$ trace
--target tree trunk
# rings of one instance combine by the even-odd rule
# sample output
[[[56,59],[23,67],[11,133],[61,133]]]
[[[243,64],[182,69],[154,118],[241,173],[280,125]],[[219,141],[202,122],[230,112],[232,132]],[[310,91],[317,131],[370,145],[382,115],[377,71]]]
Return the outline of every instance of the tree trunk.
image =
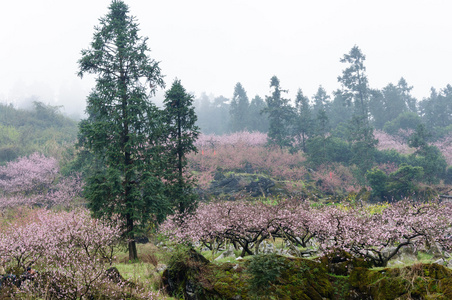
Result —
[[[126,215],[127,229],[128,248],[129,256],[129,261],[134,261],[138,258],[137,253],[137,251],[135,239],[133,232],[134,226],[133,221],[129,214]]]

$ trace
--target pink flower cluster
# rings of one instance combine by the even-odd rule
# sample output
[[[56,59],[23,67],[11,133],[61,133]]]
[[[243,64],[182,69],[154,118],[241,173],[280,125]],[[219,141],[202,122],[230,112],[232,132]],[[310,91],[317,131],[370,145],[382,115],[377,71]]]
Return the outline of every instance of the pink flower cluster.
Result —
[[[377,149],[380,150],[386,150],[393,149],[402,154],[408,154],[413,152],[403,138],[393,136],[388,134],[383,131],[375,130],[374,133],[374,137],[378,140]]]
[[[106,269],[111,265],[121,234],[120,223],[107,223],[90,217],[88,210],[80,210],[69,212],[56,212],[42,210],[34,210],[12,224],[1,227],[0,244],[0,253],[1,261],[6,269],[24,270],[28,267],[35,269],[38,273],[32,284],[23,283],[19,292],[20,293],[48,299],[83,299],[90,296],[94,290],[102,289],[103,294],[107,293],[109,299],[122,299],[120,283],[113,284],[112,280],[107,276]]]
[[[299,153],[290,154],[287,150],[274,149],[266,147],[266,135],[258,132],[253,133],[243,132],[220,136],[210,135],[203,135],[197,140],[198,153],[191,153],[188,157],[190,170],[194,171],[199,174],[197,179],[200,186],[206,188],[212,179],[216,170],[220,169],[228,171],[245,171],[246,167],[250,166],[254,172],[268,174],[278,179],[291,180],[300,180],[307,171],[302,164],[306,159]]]
[[[57,159],[52,158],[48,158],[38,153],[34,153],[28,157],[22,157],[15,161],[9,163],[5,166],[0,167],[0,189],[7,193],[22,193],[26,194],[43,192],[48,189],[55,179],[59,170]]]
[[[241,246],[243,250],[242,254],[254,254],[252,247],[258,245],[265,239],[279,237],[294,244],[306,247],[309,241],[314,238],[319,246],[318,250],[325,253],[338,248],[369,260],[376,266],[384,266],[403,247],[410,245],[417,245],[427,242],[437,244],[445,250],[452,249],[452,209],[449,203],[434,202],[426,203],[418,203],[405,200],[389,206],[380,213],[373,213],[365,207],[351,207],[323,206],[315,209],[307,202],[290,199],[273,205],[260,202],[229,202],[201,204],[191,216],[172,216],[162,224],[160,231],[175,240],[181,242],[200,242],[209,247],[228,241]]]
[[[332,164],[319,166],[316,171],[313,172],[313,179],[319,183],[318,188],[322,191],[327,193],[336,194],[337,189],[341,192],[345,191],[348,193],[354,192],[358,192],[362,187],[357,181],[354,177],[349,168],[337,163]]]
[[[401,248],[410,245],[417,247],[426,244],[430,245],[434,244],[444,250],[450,251],[452,247],[452,210],[449,203],[443,203],[435,201],[428,203],[421,203],[405,200],[387,207],[382,213],[370,213],[364,208],[355,208],[344,210],[333,207],[324,208],[325,227],[318,233],[318,238],[321,243],[321,248],[327,251],[338,248],[369,260],[376,266],[386,266],[389,260],[397,254]]]
[[[69,177],[65,178],[59,175],[59,171],[58,162],[53,158],[48,158],[38,153],[34,153],[28,157],[22,157],[15,161],[9,163],[5,166],[0,167],[0,210],[23,205],[30,206],[43,206],[48,207],[58,205],[62,205],[67,206],[72,204],[75,199],[81,197],[82,185],[82,180],[77,176]]]
[[[445,157],[448,165],[451,166],[452,166],[452,134],[450,134],[448,135],[442,139],[434,143],[435,146],[437,146]]]
[[[214,134],[201,134],[198,138],[195,144],[199,149],[203,149],[214,148],[217,146],[226,145],[245,144],[249,146],[261,146],[266,144],[267,140],[267,136],[265,133],[255,132],[251,132],[243,131],[219,136]]]

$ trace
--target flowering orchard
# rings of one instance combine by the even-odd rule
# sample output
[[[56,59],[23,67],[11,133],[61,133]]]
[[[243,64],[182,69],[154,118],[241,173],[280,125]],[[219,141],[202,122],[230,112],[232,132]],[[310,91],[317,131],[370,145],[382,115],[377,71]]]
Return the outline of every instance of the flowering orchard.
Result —
[[[449,135],[438,141],[433,144],[438,147],[443,155],[445,156],[447,163],[450,167],[452,164],[452,134],[449,134]]]
[[[106,271],[111,265],[122,235],[121,222],[109,223],[91,218],[87,210],[77,209],[70,212],[53,212],[45,208],[55,207],[74,208],[75,200],[80,199],[82,189],[81,180],[78,176],[64,177],[59,174],[58,161],[36,153],[27,157],[23,157],[0,168],[0,210],[2,214],[0,221],[0,262],[9,274],[13,274],[17,276],[16,284],[20,284],[20,289],[12,290],[17,298],[33,296],[48,299],[78,299],[93,298],[102,295],[110,299],[126,299],[132,295],[138,299],[153,299],[155,295],[143,291],[135,285],[108,275]],[[33,284],[20,276],[28,268],[32,268],[39,273],[33,277]]]
[[[294,245],[306,247],[314,240],[320,253],[326,253],[335,249],[341,249],[349,252],[358,257],[362,257],[370,261],[376,266],[386,266],[388,262],[400,249],[409,245],[436,244],[446,251],[452,249],[452,210],[449,203],[434,202],[426,203],[417,203],[406,200],[384,208],[382,212],[377,213],[367,207],[351,207],[323,206],[315,209],[305,201],[296,201],[292,199],[282,201],[275,205],[258,202],[229,202],[201,204],[193,214],[185,217],[181,220],[181,216],[171,216],[160,228],[161,232],[177,242],[201,243],[211,249],[227,242],[242,248],[242,255],[252,255],[258,253],[260,243],[266,239],[279,237]]]
[[[403,137],[397,136],[393,136],[386,133],[382,131],[376,130],[374,133],[375,137],[379,142],[377,146],[377,150],[386,150],[393,149],[402,154],[411,154],[415,150],[409,147],[407,142],[409,135],[413,133],[408,131]],[[433,143],[433,145],[439,149],[446,159],[448,165],[451,166],[452,164],[452,133]]]
[[[413,152],[414,152],[414,150],[410,148],[406,142],[407,138],[389,135],[389,134],[383,131],[377,130],[375,130],[374,133],[375,138],[378,140],[377,149],[380,150],[386,150],[393,149],[402,154],[409,154]]]
[[[198,174],[198,182],[201,187],[206,188],[213,179],[215,172],[220,169],[227,171],[248,172],[253,172],[267,174],[279,180],[294,181],[299,180],[308,172],[302,164],[306,159],[299,153],[292,154],[285,150],[283,151],[266,147],[266,135],[258,132],[251,133],[245,132],[219,136],[211,135],[201,135],[196,144],[199,153],[191,153],[189,156],[190,169]]]
[[[266,134],[255,132],[236,132],[236,133],[219,136],[213,135],[200,135],[196,143],[199,152],[188,154],[190,171],[195,173],[201,188],[208,188],[218,170],[242,173],[255,173],[266,174],[285,185],[288,191],[300,190],[304,185],[307,178],[316,182],[318,189],[324,192],[335,193],[338,188],[344,192],[359,191],[362,187],[354,177],[350,168],[337,163],[319,166],[316,170],[306,169],[305,164],[306,159],[302,153],[291,153],[286,150],[266,146],[267,139]],[[402,154],[414,153],[414,149],[410,148],[403,137],[392,136],[382,131],[375,131],[375,136],[379,141],[377,146],[378,150],[388,150],[392,149]],[[452,137],[450,136],[435,144],[445,156],[448,164],[452,164],[451,154],[452,150]],[[398,165],[393,162],[384,162],[379,164],[379,168],[388,174],[398,170]]]
[[[206,187],[213,178],[214,173],[218,169],[239,171],[244,170],[250,165],[254,172],[266,173],[278,178],[297,178],[304,174],[305,170],[301,165],[305,158],[298,154],[291,154],[286,151],[277,151],[265,147],[266,139],[266,135],[261,133],[254,133],[242,132],[228,135],[217,136],[213,135],[201,135],[196,144],[198,150],[197,154],[193,153],[189,155],[190,166],[192,170],[203,173],[208,173],[210,176],[206,178],[200,178],[200,185]]]
[[[84,210],[57,213],[42,209],[35,209],[28,212],[12,224],[4,225],[0,228],[0,255],[1,261],[8,273],[14,273],[18,275],[29,267],[37,271],[33,283],[24,281],[16,292],[17,296],[32,295],[47,299],[82,299],[102,294],[111,299],[124,299],[127,293],[141,294],[138,288],[124,288],[126,282],[115,282],[111,277],[107,276],[106,270],[111,264],[117,249],[121,234],[119,222],[109,223],[90,218],[88,211]],[[143,299],[152,299],[153,295],[145,295]]]
[[[78,176],[66,177],[60,176],[58,162],[56,159],[46,157],[38,153],[34,153],[28,157],[22,157],[15,161],[11,162],[4,166],[0,167],[0,210],[22,205],[33,206],[42,206],[49,207],[57,205],[70,206],[76,199],[81,197],[82,181]]]

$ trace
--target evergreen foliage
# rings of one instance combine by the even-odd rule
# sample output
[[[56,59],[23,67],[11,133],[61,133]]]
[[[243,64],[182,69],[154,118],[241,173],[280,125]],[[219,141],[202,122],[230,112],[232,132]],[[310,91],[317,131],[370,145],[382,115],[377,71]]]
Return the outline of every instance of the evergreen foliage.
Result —
[[[312,109],[312,113],[314,116],[318,115],[320,111],[327,111],[330,98],[325,89],[321,86],[320,85],[317,91],[317,92],[313,97],[314,102],[313,105]]]
[[[431,93],[429,98],[425,99],[419,103],[420,113],[422,117],[425,124],[428,124],[429,128],[432,132],[436,131],[436,128],[446,127],[452,125],[452,86],[447,84],[446,88],[442,89],[439,93],[433,88],[431,89]]]
[[[329,121],[332,128],[335,128],[341,124],[346,124],[352,117],[354,111],[350,110],[347,104],[347,100],[340,90],[338,90],[333,93],[334,97],[332,101],[329,105],[328,116]]]
[[[251,275],[250,284],[250,292],[257,296],[265,296],[268,292],[268,290],[276,280],[280,278],[283,272],[287,269],[291,267],[290,264],[285,264],[285,258],[272,253],[273,254],[261,255],[256,255],[251,258],[248,266],[246,271]]]
[[[89,202],[89,207],[95,216],[108,218],[119,214],[122,220],[128,242],[129,260],[135,260],[137,256],[135,237],[139,229],[164,216],[168,207],[163,193],[164,189],[161,178],[162,160],[162,136],[164,132],[161,117],[155,105],[150,102],[149,98],[158,86],[164,86],[159,64],[148,56],[149,49],[146,43],[147,39],[140,36],[137,22],[134,17],[130,16],[128,7],[123,1],[113,0],[106,16],[100,19],[100,26],[96,27],[93,39],[89,49],[82,50],[82,57],[79,61],[81,78],[85,73],[97,75],[96,86],[87,99],[87,119],[80,123],[80,145],[92,153],[95,159],[90,176],[86,179],[85,196]]]
[[[235,87],[233,97],[231,101],[230,107],[231,127],[230,126],[231,132],[235,132],[242,131],[249,129],[249,107],[250,105],[248,97],[245,90],[239,81]]]
[[[309,138],[306,145],[306,154],[308,159],[307,161],[310,166],[315,168],[323,164],[327,164],[337,162],[347,165],[350,164],[351,159],[353,154],[348,143],[342,139],[331,136],[326,137],[320,135],[315,137]]]
[[[397,135],[400,129],[405,130],[415,130],[420,123],[421,125],[421,119],[416,113],[412,112],[406,112],[399,114],[396,118],[390,121],[388,121],[384,124],[383,129],[386,132],[392,135]]]
[[[296,96],[295,101],[295,107],[296,115],[294,119],[295,124],[293,125],[295,139],[298,144],[301,144],[301,149],[306,153],[306,141],[308,137],[312,134],[313,130],[313,125],[312,114],[311,109],[309,104],[309,100],[303,93],[301,89],[299,89]]]
[[[191,151],[197,152],[197,148],[194,144],[199,134],[199,129],[195,124],[197,118],[193,106],[193,96],[187,93],[179,80],[175,80],[170,90],[166,91],[166,96],[164,102],[164,118],[167,140],[165,144],[167,148],[165,152],[167,159],[165,177],[165,183],[167,186],[166,193],[168,198],[173,202],[173,206],[181,213],[193,208],[196,200],[196,196],[193,192],[192,187],[194,182],[192,178],[187,178],[187,160],[186,155]]]
[[[267,107],[263,111],[264,113],[268,113],[269,122],[268,141],[268,145],[275,145],[281,148],[290,147],[292,143],[292,138],[290,132],[290,128],[294,114],[293,108],[289,104],[289,99],[283,98],[282,94],[287,92],[280,87],[279,79],[275,76],[273,76],[270,81],[271,95],[266,97]]]
[[[369,123],[368,107],[370,91],[364,65],[365,56],[357,46],[354,46],[340,61],[349,65],[338,78],[343,87],[342,93],[349,105],[353,105],[354,113],[352,120],[349,122],[348,139],[352,146],[352,151],[354,154],[353,161],[359,168],[361,175],[364,175],[367,170],[371,169],[374,159],[375,146],[378,142],[373,135],[373,130]]]
[[[424,173],[423,168],[418,166],[414,167],[403,163],[396,171],[387,175],[381,170],[377,168],[374,168],[366,173],[367,179],[372,189],[372,195],[381,199],[385,199],[390,201],[395,200],[400,200],[412,196],[418,190],[417,183],[420,182]]]
[[[265,101],[259,96],[257,94],[252,100],[249,107],[249,129],[251,132],[256,131],[264,133],[268,131],[269,122],[268,121],[268,114],[264,112],[266,105]]]
[[[214,99],[210,99],[204,92],[201,96],[195,99],[195,110],[198,120],[196,124],[201,130],[205,134],[225,134],[229,132],[230,121],[229,106],[229,99],[222,96],[216,97]]]
[[[372,90],[369,105],[370,113],[372,116],[374,126],[381,130],[386,123],[396,119],[400,115],[406,113],[416,113],[415,100],[410,94],[412,87],[408,86],[404,78],[401,78],[397,85],[390,83],[381,90]]]
[[[416,130],[410,137],[408,143],[410,147],[416,148],[416,151],[411,155],[412,165],[423,167],[424,173],[424,180],[428,183],[438,183],[440,178],[445,178],[447,164],[445,158],[437,147],[433,145],[429,145],[427,142],[430,136],[424,124],[419,124]]]

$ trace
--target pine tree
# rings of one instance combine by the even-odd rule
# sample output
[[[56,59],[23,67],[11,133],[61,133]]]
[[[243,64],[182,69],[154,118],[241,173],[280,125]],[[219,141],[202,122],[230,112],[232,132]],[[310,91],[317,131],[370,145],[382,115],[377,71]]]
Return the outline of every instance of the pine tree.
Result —
[[[325,137],[329,129],[329,122],[327,114],[327,109],[329,102],[330,96],[327,94],[325,89],[320,85],[317,92],[313,97],[314,101],[313,110],[313,115],[315,118],[315,122],[314,131],[315,135]]]
[[[306,153],[306,141],[308,137],[312,134],[313,130],[313,123],[310,105],[309,104],[309,99],[305,96],[303,94],[302,90],[299,88],[295,99],[295,103],[296,117],[294,118],[295,122],[294,127],[295,133],[295,137],[298,142],[301,142],[301,149]]]
[[[369,123],[368,105],[370,92],[368,85],[368,80],[365,73],[366,69],[364,65],[365,56],[357,46],[354,46],[340,61],[349,65],[338,78],[343,88],[342,93],[347,102],[354,107],[354,114],[349,124],[349,140],[352,144],[353,158],[353,162],[358,166],[362,176],[359,178],[363,178],[366,171],[371,169],[374,159],[375,146],[378,142],[373,135],[373,129]]]
[[[401,94],[407,108],[409,112],[416,113],[417,113],[417,99],[413,97],[410,93],[413,88],[413,86],[408,86],[408,84],[404,78],[402,77],[399,81],[397,85],[398,88]]]
[[[322,110],[326,111],[329,103],[330,97],[322,86],[319,86],[317,93],[313,96],[313,100],[314,100],[312,112],[313,116],[316,116],[320,110]]]
[[[246,92],[240,82],[235,85],[234,94],[230,104],[231,128],[231,132],[243,131],[249,129],[249,117],[248,113],[249,107],[249,100],[247,96]]]
[[[100,26],[96,27],[93,40],[90,47],[82,52],[82,57],[79,61],[79,77],[87,73],[96,75],[96,85],[87,99],[86,113],[89,117],[80,124],[80,146],[92,153],[95,159],[90,176],[86,179],[85,194],[94,216],[109,218],[118,215],[123,222],[126,236],[128,241],[129,259],[133,260],[137,258],[135,238],[140,229],[156,219],[162,219],[168,208],[163,193],[163,184],[159,174],[162,168],[161,163],[163,125],[158,109],[149,100],[150,95],[154,94],[156,87],[163,87],[164,84],[158,63],[148,56],[150,50],[146,44],[147,39],[140,36],[137,22],[134,17],[130,16],[128,7],[123,1],[113,0],[106,16],[100,19]]]
[[[267,108],[263,110],[264,113],[268,113],[269,122],[268,141],[268,145],[276,145],[281,148],[291,146],[292,140],[290,127],[293,122],[294,112],[292,108],[289,104],[289,100],[282,97],[282,93],[286,93],[288,91],[281,89],[279,80],[276,76],[272,76],[270,83],[270,87],[272,90],[271,95],[266,97]]]
[[[357,46],[355,45],[350,51],[349,53],[344,55],[340,62],[349,64],[349,67],[342,71],[342,76],[338,76],[338,81],[342,84],[343,88],[342,92],[344,97],[350,105],[353,105],[355,110],[355,114],[363,117],[365,122],[367,122],[368,116],[368,107],[367,109],[369,93],[368,80],[365,73],[366,69],[364,65],[365,56]]]
[[[164,102],[164,117],[167,139],[166,145],[167,149],[165,152],[167,159],[166,182],[167,188],[166,192],[168,197],[180,213],[184,213],[193,208],[197,198],[192,189],[193,183],[193,179],[186,174],[187,164],[186,155],[190,152],[198,150],[194,144],[199,134],[199,129],[195,124],[197,120],[193,105],[193,96],[187,93],[179,80],[175,80],[170,90],[166,91],[166,96]]]
[[[262,111],[266,108],[266,104],[265,102],[260,96],[256,95],[252,100],[249,107],[249,117],[250,125],[249,130],[252,131],[257,131],[265,133],[268,132],[268,117],[267,113],[262,113]]]

